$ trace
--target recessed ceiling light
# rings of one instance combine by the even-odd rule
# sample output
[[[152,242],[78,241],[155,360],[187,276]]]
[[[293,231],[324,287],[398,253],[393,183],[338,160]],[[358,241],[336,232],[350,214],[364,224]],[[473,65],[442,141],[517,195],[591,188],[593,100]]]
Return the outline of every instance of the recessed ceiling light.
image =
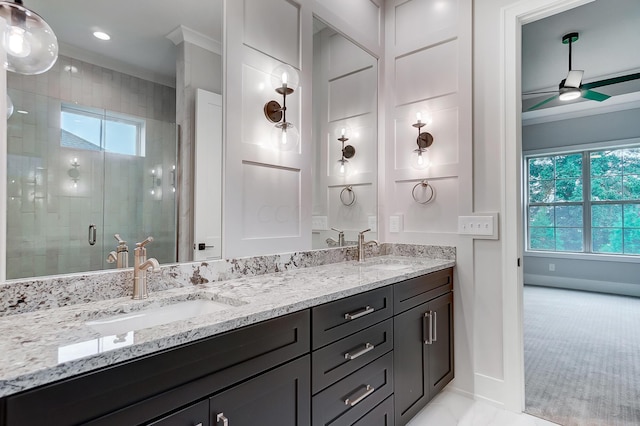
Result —
[[[104,32],[100,31],[97,31],[93,32],[94,37],[95,37],[101,40],[109,40],[111,39],[110,35]]]

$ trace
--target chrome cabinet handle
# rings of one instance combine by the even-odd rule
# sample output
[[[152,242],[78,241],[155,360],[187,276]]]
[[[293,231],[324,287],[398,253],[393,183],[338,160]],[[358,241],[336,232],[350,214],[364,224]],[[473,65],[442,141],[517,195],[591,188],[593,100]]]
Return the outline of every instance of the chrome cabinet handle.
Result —
[[[424,313],[423,320],[423,338],[424,344],[429,345],[433,343],[433,320],[432,311],[428,311]]]
[[[371,313],[375,311],[375,308],[372,307],[367,305],[367,306],[359,311],[354,312],[345,314],[344,317],[347,320],[351,320],[359,318],[363,316]]]
[[[95,224],[91,224],[89,225],[88,238],[88,243],[92,246],[96,244],[97,232],[97,228]]]
[[[370,343],[366,343],[362,349],[352,354],[348,352],[344,354],[345,359],[350,360],[356,359],[357,358],[361,356],[374,349],[375,345],[374,345]]]
[[[352,407],[356,405],[375,391],[375,390],[376,389],[369,385],[366,385],[366,386],[363,393],[358,396],[354,399],[351,399],[351,397],[346,398],[344,402],[345,402],[345,405],[348,405]]]
[[[228,426],[229,424],[229,423],[228,419],[224,416],[224,413],[218,413],[216,417],[216,424],[218,424],[221,420],[223,426]]]
[[[431,341],[436,342],[437,340],[437,312],[435,311],[432,312],[433,318],[433,340]]]

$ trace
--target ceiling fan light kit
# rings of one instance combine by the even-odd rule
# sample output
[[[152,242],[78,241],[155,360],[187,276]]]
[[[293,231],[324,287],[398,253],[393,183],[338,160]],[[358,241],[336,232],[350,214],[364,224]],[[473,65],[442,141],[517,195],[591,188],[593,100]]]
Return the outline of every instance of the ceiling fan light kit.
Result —
[[[584,72],[583,70],[572,70],[572,44],[579,40],[579,35],[576,31],[564,35],[561,43],[569,45],[569,70],[566,78],[561,81],[557,91],[547,92],[537,92],[525,93],[525,95],[537,94],[554,93],[554,95],[539,102],[527,109],[529,111],[534,110],[554,100],[569,101],[581,98],[601,102],[611,98],[608,95],[591,90],[591,89],[638,79],[640,79],[640,73],[630,74],[622,76],[595,81],[583,84],[582,79]]]

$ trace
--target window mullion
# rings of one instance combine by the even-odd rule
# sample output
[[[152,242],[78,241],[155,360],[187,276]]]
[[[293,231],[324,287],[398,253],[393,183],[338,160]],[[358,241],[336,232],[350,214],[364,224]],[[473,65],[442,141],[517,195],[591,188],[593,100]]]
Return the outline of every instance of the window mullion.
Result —
[[[591,200],[590,196],[591,192],[590,158],[590,153],[586,150],[583,154],[583,169],[582,167],[583,175],[583,223],[584,245],[584,252],[591,253],[592,251],[591,207]]]

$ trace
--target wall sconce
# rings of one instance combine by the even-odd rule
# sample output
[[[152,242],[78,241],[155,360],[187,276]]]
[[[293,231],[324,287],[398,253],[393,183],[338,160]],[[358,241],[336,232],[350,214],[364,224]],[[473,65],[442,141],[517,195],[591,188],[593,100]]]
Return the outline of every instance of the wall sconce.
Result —
[[[433,136],[427,132],[421,132],[422,127],[426,126],[428,123],[422,121],[422,115],[419,111],[416,115],[417,122],[412,125],[413,127],[417,128],[418,134],[416,141],[418,148],[413,151],[418,154],[412,159],[412,166],[417,169],[425,169],[431,166],[431,162],[428,153],[428,149],[432,144],[434,140]],[[430,119],[426,121],[430,123]]]
[[[351,145],[345,146],[345,142],[349,140],[349,139],[345,137],[346,129],[342,127],[341,132],[341,137],[337,139],[342,143],[342,148],[341,153],[342,151],[341,159],[337,161],[340,164],[339,169],[339,175],[345,175],[347,171],[347,167],[348,159],[352,158],[355,154],[355,148]]]
[[[70,165],[71,163],[72,168],[68,170],[67,174],[71,178],[72,182],[72,188],[77,188],[79,179],[80,173],[78,169],[80,164],[79,165],[78,158],[74,157],[71,161]]]
[[[162,192],[161,188],[162,182],[161,175],[162,177],[162,171],[160,167],[158,167],[151,170],[151,181],[150,194],[158,199],[162,197]]]
[[[177,192],[176,191],[176,166],[172,164],[172,168],[170,173],[171,177],[171,188],[173,193]]]
[[[282,105],[273,99],[264,105],[264,114],[269,121],[276,124],[271,136],[273,144],[280,150],[286,151],[291,150],[296,148],[299,142],[299,132],[294,125],[286,120],[286,97],[292,94],[298,86],[298,76],[297,71],[292,67],[284,64],[277,67],[272,74],[272,85],[277,93],[281,94],[283,97]]]
[[[22,5],[22,0],[16,0],[12,3],[7,1],[0,1],[0,15],[7,21],[7,27],[2,37],[2,41],[6,54],[4,65],[7,70],[21,74],[28,75],[40,74],[49,70],[57,60],[58,54],[58,45],[56,36],[50,26],[37,14]]]

